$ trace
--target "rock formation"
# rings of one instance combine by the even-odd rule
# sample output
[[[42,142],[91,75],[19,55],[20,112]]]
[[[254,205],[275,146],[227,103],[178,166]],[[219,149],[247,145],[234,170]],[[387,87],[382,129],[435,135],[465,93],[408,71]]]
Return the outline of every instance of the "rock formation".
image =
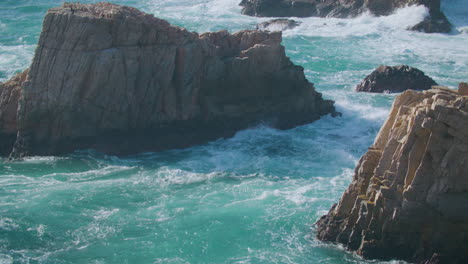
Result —
[[[308,17],[312,16],[325,17],[337,17],[341,18],[354,17],[368,10],[373,14],[377,16],[388,15],[395,11],[395,9],[403,7],[407,5],[425,5],[429,10],[429,16],[422,22],[412,28],[412,30],[424,31],[428,33],[439,32],[446,33],[451,31],[451,24],[440,10],[440,0],[367,0],[363,1],[351,0],[242,0],[240,5],[243,6],[242,13],[250,16],[269,17]]]
[[[15,140],[17,131],[16,118],[17,117],[18,101],[21,95],[21,85],[25,80],[29,71],[27,70],[22,73],[16,75],[9,80],[5,83],[0,83],[0,155],[8,155]]]
[[[354,251],[366,258],[391,259],[401,259],[412,262],[431,263],[468,263],[468,97],[446,88],[435,88],[427,91],[419,92],[407,90],[396,98],[389,116],[368,152],[361,157],[352,182],[338,203],[334,205],[330,211],[317,222],[317,237],[322,240],[341,243],[349,250]]]
[[[421,70],[405,65],[393,66],[394,67],[381,65],[369,75],[356,87],[356,91],[361,92],[382,93],[386,92],[393,93],[398,93],[409,89],[416,90],[427,90],[437,84],[433,79],[424,74]]]
[[[301,24],[301,22],[289,19],[273,19],[259,24],[255,27],[259,30],[272,31],[282,31],[295,28]]]
[[[462,82],[459,85],[458,90],[459,94],[466,96],[468,96],[468,83]]]
[[[45,18],[39,42],[30,70],[21,75],[22,95],[19,103],[16,124],[18,134],[12,155],[18,157],[25,155],[58,154],[81,148],[94,148],[109,153],[125,153],[183,147],[201,143],[221,137],[231,136],[240,129],[265,121],[278,128],[289,128],[316,120],[322,115],[334,112],[333,102],[324,99],[305,78],[302,67],[294,65],[285,54],[281,34],[247,30],[231,34],[225,31],[202,34],[193,33],[133,8],[106,3],[92,4],[65,4],[61,7],[49,10]],[[15,125],[13,115],[15,101],[11,95],[7,110],[2,116],[7,132],[12,132]],[[5,87],[19,87],[16,77]]]

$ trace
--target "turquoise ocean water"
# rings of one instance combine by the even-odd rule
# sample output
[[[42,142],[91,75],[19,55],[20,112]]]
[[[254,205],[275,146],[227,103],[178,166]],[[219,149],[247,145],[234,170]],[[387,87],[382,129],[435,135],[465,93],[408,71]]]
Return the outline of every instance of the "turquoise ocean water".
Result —
[[[407,27],[421,21],[428,11],[421,7],[410,7],[399,10],[391,16],[377,18],[366,14],[354,19],[316,18],[298,19],[303,22],[298,28],[284,33],[284,44],[291,59],[304,67],[308,78],[325,97],[336,101],[336,106],[344,115],[340,118],[325,117],[314,123],[283,132],[262,125],[240,132],[230,139],[222,139],[196,147],[159,153],[144,153],[128,157],[109,156],[88,149],[65,156],[49,157],[32,157],[20,162],[0,161],[0,263],[334,263],[379,263],[361,259],[337,246],[319,242],[314,237],[313,223],[337,201],[350,182],[357,161],[374,139],[390,108],[394,95],[355,93],[353,87],[378,65],[408,64],[421,69],[441,84],[454,88],[459,81],[468,81],[468,0],[445,0],[442,8],[456,27],[452,35],[428,34],[406,31]],[[0,0],[0,81],[4,81],[30,64],[41,28],[42,19],[48,8],[59,5],[63,1],[43,0]],[[239,0],[120,0],[114,2],[133,6],[191,30],[200,32],[227,29],[232,32],[247,28],[254,28],[255,24],[269,19],[248,17],[240,14]]]

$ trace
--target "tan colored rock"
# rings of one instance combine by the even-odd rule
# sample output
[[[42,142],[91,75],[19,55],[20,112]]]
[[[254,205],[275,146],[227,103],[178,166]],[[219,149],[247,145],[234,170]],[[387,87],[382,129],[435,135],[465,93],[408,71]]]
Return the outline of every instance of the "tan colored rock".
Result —
[[[467,96],[468,94],[468,83],[462,82],[461,82],[458,87],[458,93],[461,95]]]
[[[27,80],[22,86],[23,92],[17,119],[18,138],[13,151],[13,156],[52,154],[62,153],[81,148],[93,148],[109,153],[121,154],[142,151],[149,151],[190,146],[218,138],[231,136],[238,130],[265,121],[278,128],[288,128],[316,120],[322,115],[334,112],[333,101],[323,100],[321,96],[305,78],[302,67],[294,65],[285,54],[281,34],[247,30],[230,34],[226,31],[201,34],[191,32],[133,8],[106,3],[92,4],[65,4],[61,7],[50,9],[45,17],[39,42]]]
[[[421,92],[407,90],[396,98],[389,116],[379,133],[373,145],[361,159],[357,167],[353,181],[339,202],[324,216],[317,223],[317,235],[319,239],[344,244],[348,249],[356,252],[366,258],[391,259],[402,259],[413,262],[433,261],[428,263],[468,263],[468,164],[468,98],[460,95],[455,91],[444,88],[436,88]]]

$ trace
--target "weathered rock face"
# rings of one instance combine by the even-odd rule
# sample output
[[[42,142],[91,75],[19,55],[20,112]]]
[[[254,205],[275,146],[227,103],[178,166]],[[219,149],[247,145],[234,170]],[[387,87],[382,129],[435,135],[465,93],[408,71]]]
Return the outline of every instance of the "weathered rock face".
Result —
[[[468,96],[468,83],[462,82],[461,82],[458,87],[458,91],[460,95]]]
[[[393,93],[398,93],[409,89],[414,90],[427,90],[437,84],[434,80],[426,75],[421,70],[405,65],[393,66],[387,66],[381,65],[369,75],[356,87],[356,91],[361,92],[382,93],[386,92]]]
[[[242,13],[250,16],[269,17],[308,17],[312,16],[325,17],[338,17],[343,18],[350,17],[354,17],[368,10],[373,14],[377,16],[388,15],[395,11],[396,8],[400,8],[409,5],[424,5],[429,8],[430,14],[424,21],[412,28],[413,30],[424,31],[429,33],[438,32],[446,33],[451,31],[451,25],[440,9],[440,0],[341,0],[242,0],[240,5],[243,6]]]
[[[12,144],[15,140],[17,131],[17,123],[16,125],[17,116],[18,102],[21,95],[21,86],[26,79],[28,73],[28,69],[22,73],[16,75],[9,80],[5,83],[0,83],[0,155],[5,155],[10,153]]]
[[[289,19],[273,19],[259,24],[255,27],[259,30],[272,31],[282,31],[295,28],[296,27],[300,25],[301,23],[297,21]]]
[[[23,84],[17,119],[18,137],[13,150],[13,156],[63,153],[79,148],[92,148],[111,153],[119,153],[185,147],[221,137],[232,136],[234,132],[261,121],[266,121],[279,128],[288,128],[316,120],[322,115],[334,112],[333,102],[324,99],[305,78],[302,67],[294,65],[285,54],[284,48],[281,44],[281,33],[270,33],[258,31],[241,31],[233,34],[223,31],[198,35],[132,8],[105,3],[91,4],[65,4],[61,7],[50,9],[45,18],[38,46],[26,80]]]
[[[339,203],[334,205],[330,211],[317,222],[317,237],[322,240],[342,243],[350,250],[355,251],[366,258],[391,259],[403,259],[411,262],[430,261],[426,263],[468,263],[468,98],[448,89],[438,88],[422,92],[406,91],[396,98],[389,116],[379,133],[373,145],[359,161],[352,183],[343,195]]]

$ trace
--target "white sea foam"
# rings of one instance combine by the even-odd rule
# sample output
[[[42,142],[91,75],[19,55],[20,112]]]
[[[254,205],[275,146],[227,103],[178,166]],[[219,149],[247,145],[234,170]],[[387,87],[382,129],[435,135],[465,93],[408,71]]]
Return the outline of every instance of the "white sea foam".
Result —
[[[96,180],[105,176],[118,172],[122,172],[135,169],[135,167],[123,166],[116,166],[110,165],[102,168],[80,172],[60,173],[55,173],[47,174],[41,177],[47,178],[51,177],[52,178],[58,179],[61,181],[74,182],[78,182],[90,180]]]
[[[26,45],[8,46],[0,45],[0,72],[6,73],[6,77],[0,78],[0,82],[8,80],[12,76],[17,72],[25,70],[31,62],[33,56],[35,45]]]
[[[0,218],[0,227],[1,229],[11,231],[19,228],[19,226],[13,219],[9,218],[2,218],[4,217]]]
[[[192,172],[174,168],[166,167],[161,167],[155,172],[150,172],[139,175],[137,177],[133,182],[135,184],[142,184],[140,183],[151,184],[160,187],[166,187],[172,185],[184,185],[198,183],[206,181],[212,179],[221,175],[219,172],[203,173]]]
[[[387,16],[376,17],[368,12],[361,15],[355,18],[344,19],[338,18],[322,18],[314,17],[297,19],[302,22],[301,25],[291,30],[284,31],[285,36],[295,35],[333,37],[362,36],[397,30],[399,31],[404,30],[422,21],[428,14],[427,8],[423,6],[412,6],[404,8],[397,9],[394,14]]]
[[[13,264],[14,262],[14,261],[13,257],[5,254],[0,254],[0,264]]]
[[[102,220],[106,219],[120,211],[118,208],[110,209],[112,210],[104,209],[104,208],[95,212],[94,216],[92,217],[96,220]]]

